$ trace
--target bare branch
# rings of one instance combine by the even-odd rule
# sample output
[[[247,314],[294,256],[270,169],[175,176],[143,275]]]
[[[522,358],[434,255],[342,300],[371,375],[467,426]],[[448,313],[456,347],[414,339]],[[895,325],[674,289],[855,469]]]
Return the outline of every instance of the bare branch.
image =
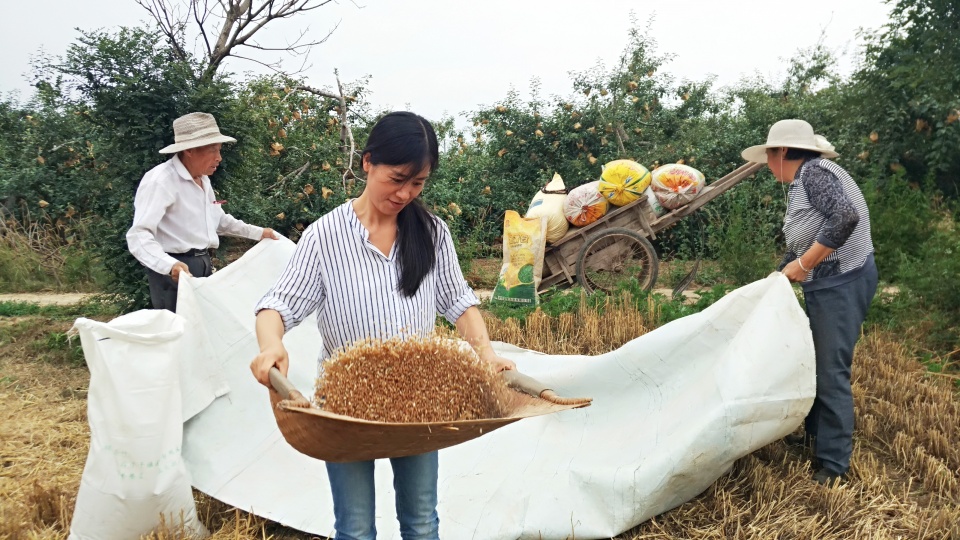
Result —
[[[294,89],[306,91],[322,97],[336,100],[340,100],[340,96],[335,94],[330,93],[310,86],[304,85],[297,85]]]
[[[355,141],[348,120],[346,99],[337,69],[334,72],[337,82],[338,89],[340,94],[341,136],[341,141],[343,150],[347,155],[347,165],[342,176],[342,185],[345,193],[347,191],[348,173],[351,177],[355,177],[353,170],[353,158],[355,151]],[[349,142],[349,147],[347,147],[347,142]]]
[[[295,179],[300,177],[311,165],[311,161],[308,161],[300,167],[289,173],[280,178],[276,183],[268,187],[265,191],[269,193],[285,184],[288,179],[292,177]]]
[[[217,44],[209,58],[210,66],[207,71],[211,76],[226,57],[236,55],[232,52],[236,47],[251,46],[249,42],[253,36],[272,20],[292,18],[296,14],[314,10],[328,4],[334,0],[264,0],[264,4],[254,7],[253,0],[228,0],[230,4]],[[325,42],[339,26],[339,22],[323,39],[301,46],[306,48]],[[277,50],[291,51],[297,47],[288,46]],[[263,46],[257,46],[253,48],[263,48]]]
[[[210,13],[208,0],[204,0],[203,13],[201,15],[198,9],[199,4],[199,0],[191,0],[191,6],[194,17],[194,19],[198,26],[201,38],[202,37],[208,58],[212,51],[206,28],[204,26],[206,20]]]
[[[243,47],[261,51],[289,53],[294,56],[307,56],[313,47],[327,41],[339,27],[339,21],[320,39],[309,39],[310,27],[301,30],[298,37],[291,42],[275,45],[254,41],[255,36],[268,24],[275,20],[290,19],[326,6],[336,0],[133,0],[148,11],[180,60],[189,60],[191,56],[184,44],[188,29],[191,38],[196,38],[192,46],[195,51],[202,49],[207,64],[201,77],[211,79],[224,61],[229,57],[251,60],[289,77],[291,73],[282,73],[279,67],[280,62],[273,63],[238,55],[237,51]],[[358,7],[354,0],[348,0]]]
[[[287,72],[280,69],[280,61],[272,63],[266,62],[249,57],[240,55],[232,55],[236,58],[249,61],[260,65],[284,77],[290,78],[298,73],[291,74]]]
[[[159,26],[160,30],[166,37],[178,58],[182,61],[188,60],[189,56],[183,48],[181,36],[183,35],[186,25],[186,19],[181,19],[173,13],[173,7],[168,5],[165,0],[135,0],[137,4],[149,12]]]
[[[245,43],[245,46],[256,49],[266,51],[286,51],[296,55],[305,54],[300,52],[302,48],[306,54],[311,47],[324,43],[329,38],[339,25],[339,22],[334,28],[330,30],[324,38],[306,43],[300,43],[309,31],[309,27],[301,32],[297,39],[292,42],[282,47],[270,47],[261,45],[255,42]]]

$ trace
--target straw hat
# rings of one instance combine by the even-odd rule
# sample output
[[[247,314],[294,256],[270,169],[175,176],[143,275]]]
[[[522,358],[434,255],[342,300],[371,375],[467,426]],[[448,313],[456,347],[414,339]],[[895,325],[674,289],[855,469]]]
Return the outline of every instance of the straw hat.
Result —
[[[173,125],[175,137],[175,143],[160,150],[161,154],[170,154],[215,143],[230,143],[237,142],[234,138],[221,134],[215,119],[210,113],[194,112],[180,117],[174,120]]]
[[[751,162],[762,163],[767,163],[766,149],[771,148],[778,148],[782,147],[803,149],[818,152],[825,158],[833,158],[838,156],[833,147],[823,136],[815,134],[811,125],[805,121],[796,119],[787,119],[775,123],[769,130],[766,144],[753,146],[744,150],[741,154],[744,159]]]

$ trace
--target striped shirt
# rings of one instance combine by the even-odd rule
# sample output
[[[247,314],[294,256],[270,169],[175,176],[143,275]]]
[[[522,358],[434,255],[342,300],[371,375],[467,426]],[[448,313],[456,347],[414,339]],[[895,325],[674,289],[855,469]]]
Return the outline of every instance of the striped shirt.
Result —
[[[406,297],[399,290],[400,268],[396,241],[386,256],[369,241],[369,233],[354,211],[352,201],[347,201],[310,225],[304,232],[289,262],[276,283],[257,304],[255,310],[269,309],[278,310],[287,332],[312,313],[317,312],[318,325],[323,342],[320,360],[328,358],[337,350],[367,338],[384,339],[405,335],[426,336],[434,332],[437,313],[453,323],[471,306],[480,302],[463,277],[449,230],[444,222],[433,216],[436,224],[436,266],[424,278],[414,296]]]
[[[796,178],[789,187],[787,208],[783,226],[787,249],[780,269],[791,261],[800,257],[816,242],[835,250],[810,272],[804,285],[805,290],[819,288],[813,283],[825,279],[821,284],[830,286],[844,282],[836,278],[861,269],[868,262],[874,250],[872,241],[868,208],[861,191],[851,176],[841,167],[826,159],[816,158],[807,161],[801,166]]]

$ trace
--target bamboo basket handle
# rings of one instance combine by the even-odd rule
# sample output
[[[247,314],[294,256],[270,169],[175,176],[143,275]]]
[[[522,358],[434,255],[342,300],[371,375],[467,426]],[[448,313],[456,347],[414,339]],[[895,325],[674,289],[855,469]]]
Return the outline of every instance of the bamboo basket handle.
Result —
[[[275,367],[271,367],[269,371],[269,377],[271,385],[283,400],[278,405],[304,408],[308,408],[312,405],[281,372]]]
[[[556,404],[563,405],[574,405],[587,404],[592,402],[592,398],[566,398],[557,395],[554,390],[549,388],[541,382],[516,370],[503,370],[501,374],[508,386],[520,391]]]

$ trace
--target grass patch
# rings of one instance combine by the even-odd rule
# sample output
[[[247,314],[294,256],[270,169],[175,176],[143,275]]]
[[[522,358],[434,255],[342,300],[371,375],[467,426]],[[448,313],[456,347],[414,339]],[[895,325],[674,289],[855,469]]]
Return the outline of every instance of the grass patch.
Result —
[[[73,322],[58,318],[35,316],[0,320],[0,356],[22,358],[37,362],[48,363],[54,365],[79,367],[86,364],[79,339],[70,339],[67,334]]]
[[[120,307],[107,297],[96,297],[81,303],[69,305],[42,305],[37,303],[18,301],[0,301],[0,317],[13,317],[40,316],[55,319],[71,319],[79,317],[98,318],[111,318],[121,313]]]
[[[498,279],[502,264],[502,259],[487,258],[483,259],[473,259],[462,264],[465,279],[470,286],[475,289],[493,289]]]

